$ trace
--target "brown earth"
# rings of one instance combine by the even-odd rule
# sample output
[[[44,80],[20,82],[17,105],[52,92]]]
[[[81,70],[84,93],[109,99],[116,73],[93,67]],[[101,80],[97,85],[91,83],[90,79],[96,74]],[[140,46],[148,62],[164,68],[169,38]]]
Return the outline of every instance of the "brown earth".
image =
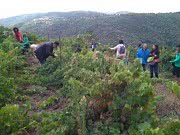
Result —
[[[180,119],[180,100],[179,98],[175,96],[173,92],[168,90],[166,86],[166,84],[157,84],[155,87],[156,91],[156,95],[158,96],[162,96],[162,98],[158,104],[156,110],[156,112],[159,117],[163,117],[168,116],[174,114],[172,115],[177,115]]]

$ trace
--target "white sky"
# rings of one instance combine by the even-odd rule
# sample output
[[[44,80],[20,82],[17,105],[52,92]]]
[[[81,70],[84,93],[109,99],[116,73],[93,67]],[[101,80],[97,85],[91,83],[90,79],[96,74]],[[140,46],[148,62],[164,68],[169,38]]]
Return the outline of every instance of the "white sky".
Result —
[[[151,12],[155,13],[162,12],[175,12],[180,11],[180,0],[0,0],[1,5],[0,10],[0,18],[8,17],[23,14],[36,13],[45,12],[60,11],[64,12],[65,11],[76,11],[83,10],[90,11],[109,12],[128,11],[140,13],[147,13]]]

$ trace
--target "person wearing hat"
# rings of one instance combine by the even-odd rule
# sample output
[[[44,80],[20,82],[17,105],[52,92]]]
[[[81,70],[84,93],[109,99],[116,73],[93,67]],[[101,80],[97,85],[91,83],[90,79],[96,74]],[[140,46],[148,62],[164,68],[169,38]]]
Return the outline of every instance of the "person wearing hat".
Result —
[[[173,74],[177,76],[177,78],[180,78],[180,45],[178,45],[176,51],[176,58],[173,60],[169,62],[173,63],[173,68],[174,66],[173,73]]]
[[[45,63],[46,59],[51,56],[54,58],[55,57],[55,53],[54,55],[53,50],[57,48],[59,46],[59,42],[53,42],[55,43],[49,42],[45,43],[44,42],[41,46],[40,44],[40,47],[36,49],[34,53],[35,53],[35,55],[39,61],[41,65]]]

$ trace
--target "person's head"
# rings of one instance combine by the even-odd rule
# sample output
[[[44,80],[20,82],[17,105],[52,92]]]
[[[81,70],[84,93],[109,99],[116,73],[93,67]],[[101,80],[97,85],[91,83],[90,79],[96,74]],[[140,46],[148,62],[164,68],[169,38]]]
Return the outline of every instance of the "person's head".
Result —
[[[159,52],[159,46],[156,44],[155,43],[152,47],[152,50],[158,50]]]
[[[142,44],[140,44],[139,43],[138,48],[141,48],[142,46]]]
[[[13,29],[14,32],[18,32],[20,30],[16,27],[14,28]]]
[[[92,38],[91,41],[94,42],[96,41],[95,38]]]
[[[143,44],[143,49],[147,49],[148,45],[147,44]]]
[[[56,41],[53,43],[53,47],[56,48],[60,45],[60,43]]]
[[[23,38],[27,37],[27,34],[23,34]]]
[[[119,40],[119,44],[124,44],[124,41],[123,40]]]
[[[176,47],[176,53],[180,53],[180,45],[179,45],[177,46]]]

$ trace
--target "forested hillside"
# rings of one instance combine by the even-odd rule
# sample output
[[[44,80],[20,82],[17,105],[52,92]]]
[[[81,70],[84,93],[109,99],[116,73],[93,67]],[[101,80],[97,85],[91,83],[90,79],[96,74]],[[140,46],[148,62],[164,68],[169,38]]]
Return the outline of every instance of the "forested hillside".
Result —
[[[0,24],[12,27],[13,25],[20,27],[21,30],[38,34],[42,36],[48,36],[48,32],[51,38],[58,38],[59,36],[64,37],[71,37],[76,35],[85,33],[87,32],[95,34],[99,38],[102,43],[106,43],[111,42],[115,43],[120,38],[125,40],[127,44],[137,44],[140,42],[153,43],[157,43],[161,45],[168,45],[172,46],[177,45],[180,41],[180,12],[174,13],[147,14],[138,14],[134,13],[122,14],[106,14],[94,12],[77,12],[61,13],[56,12],[52,13],[39,14],[20,16],[12,18],[3,19],[0,20]]]

